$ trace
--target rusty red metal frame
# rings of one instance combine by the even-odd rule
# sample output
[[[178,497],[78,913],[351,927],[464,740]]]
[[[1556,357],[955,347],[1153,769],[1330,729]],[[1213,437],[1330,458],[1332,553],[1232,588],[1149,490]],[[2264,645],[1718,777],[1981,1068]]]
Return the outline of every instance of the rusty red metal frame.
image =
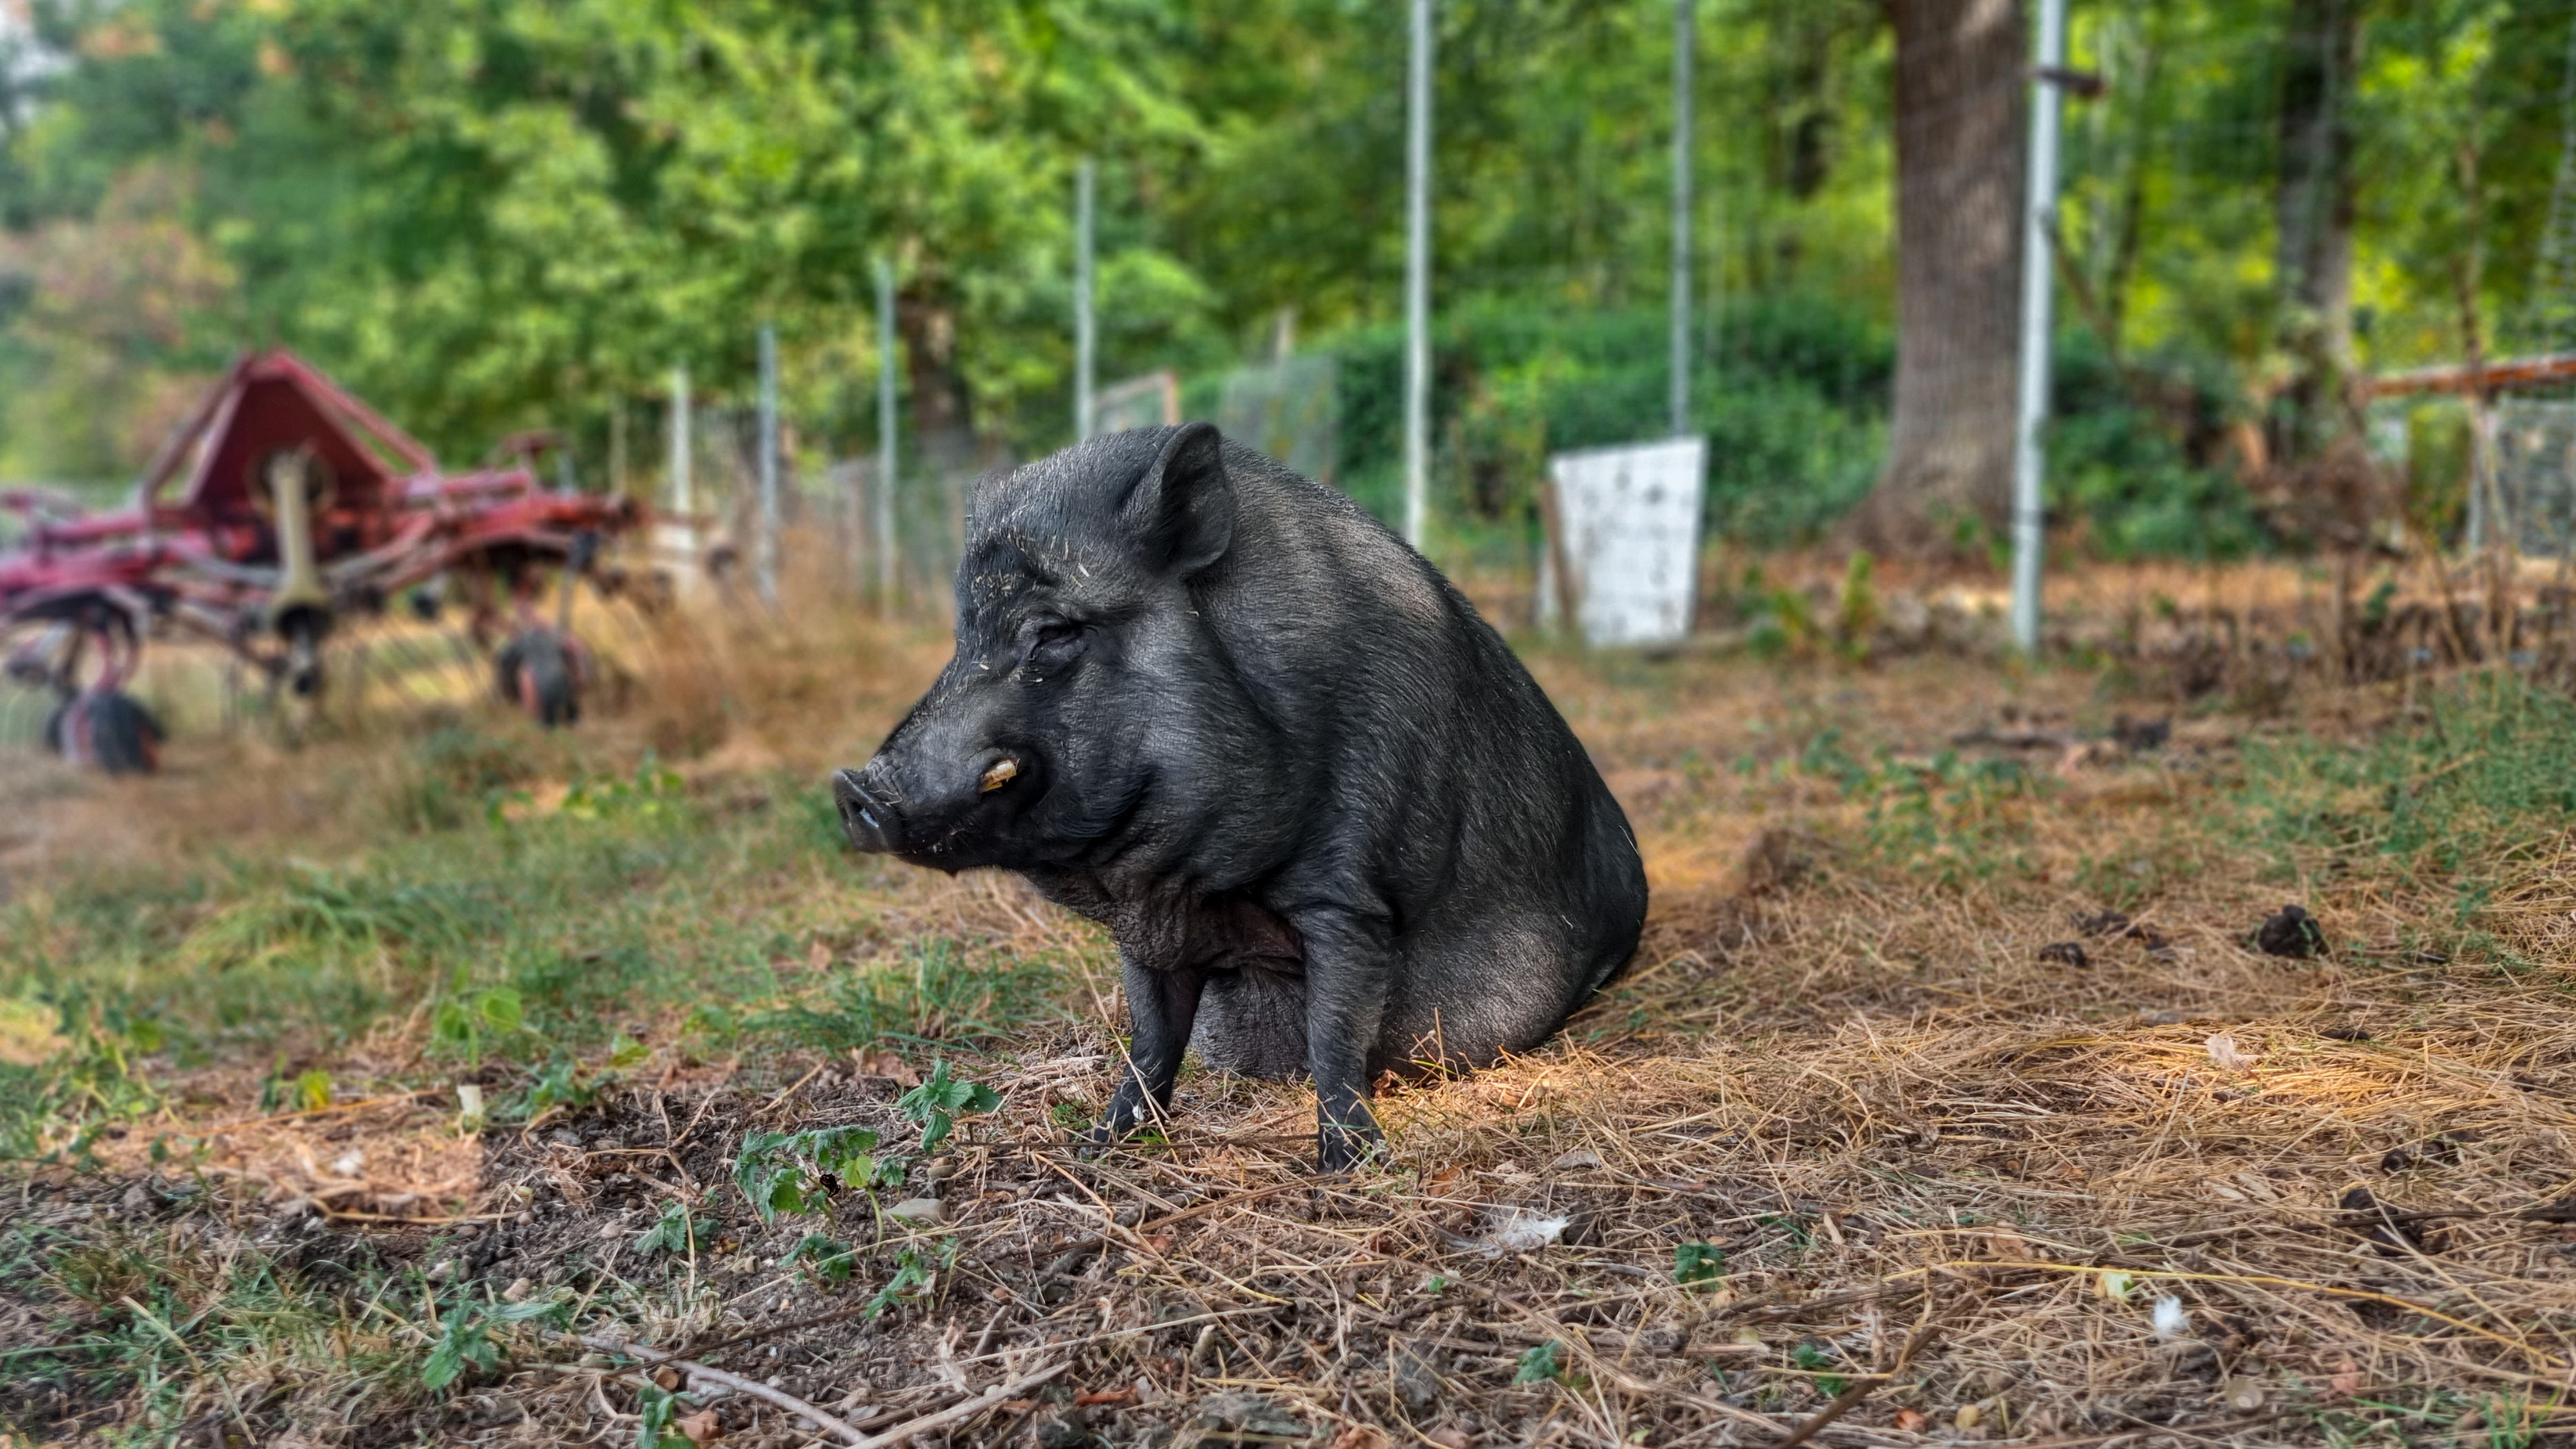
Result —
[[[2576,352],[2497,360],[2472,368],[2464,364],[2442,365],[2369,378],[2361,382],[2360,391],[2365,399],[2432,393],[2466,393],[2576,381]]]
[[[35,635],[6,660],[10,674],[28,682],[115,688],[131,675],[147,637],[176,627],[214,640],[273,672],[279,660],[266,649],[270,607],[281,577],[280,545],[262,495],[261,468],[282,449],[305,450],[326,479],[312,519],[316,557],[334,615],[377,611],[398,592],[444,574],[486,575],[512,587],[541,570],[587,564],[585,537],[601,541],[644,523],[644,510],[631,499],[543,489],[525,466],[444,473],[430,451],[288,351],[272,350],[243,355],[146,468],[127,506],[88,513],[43,490],[0,490],[0,511],[21,518],[25,537],[15,552],[0,553],[0,636]]]

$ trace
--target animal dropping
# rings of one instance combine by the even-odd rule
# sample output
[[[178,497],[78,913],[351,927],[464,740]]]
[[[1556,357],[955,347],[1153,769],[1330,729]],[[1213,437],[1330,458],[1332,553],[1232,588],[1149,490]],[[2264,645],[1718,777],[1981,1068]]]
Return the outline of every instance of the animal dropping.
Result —
[[[1380,1142],[1368,1100],[1380,1074],[1481,1066],[1538,1044],[1629,961],[1642,927],[1647,887],[1630,825],[1571,730],[1499,636],[1428,562],[1338,492],[1197,425],[1110,433],[977,485],[969,506],[952,661],[864,767],[836,774],[833,793],[852,844],[936,869],[1011,868],[1052,901],[1106,925],[1119,946],[1133,1042],[1094,1146],[1166,1117],[1185,1050],[1222,1073],[1316,1082],[1320,1167],[1347,1169]]]

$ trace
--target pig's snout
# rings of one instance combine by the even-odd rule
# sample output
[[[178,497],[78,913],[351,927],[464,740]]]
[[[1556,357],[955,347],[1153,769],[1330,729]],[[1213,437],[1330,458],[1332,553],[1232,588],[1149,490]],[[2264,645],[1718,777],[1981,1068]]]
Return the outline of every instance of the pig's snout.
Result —
[[[901,849],[901,813],[881,790],[871,789],[859,772],[843,769],[833,775],[833,794],[846,835],[853,847],[863,852],[888,853]]]

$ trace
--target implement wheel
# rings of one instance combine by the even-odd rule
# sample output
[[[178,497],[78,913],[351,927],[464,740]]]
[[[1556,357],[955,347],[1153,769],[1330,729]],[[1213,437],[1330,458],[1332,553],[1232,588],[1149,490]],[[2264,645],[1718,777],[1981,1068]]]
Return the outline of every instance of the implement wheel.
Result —
[[[582,672],[578,644],[552,628],[534,627],[511,638],[495,656],[496,684],[502,699],[528,712],[542,727],[557,728],[577,722],[580,713],[579,690]]]
[[[167,735],[154,715],[131,695],[117,689],[93,689],[65,698],[50,715],[45,726],[46,743],[69,761],[94,767],[109,775],[148,774],[157,770],[159,748]]]

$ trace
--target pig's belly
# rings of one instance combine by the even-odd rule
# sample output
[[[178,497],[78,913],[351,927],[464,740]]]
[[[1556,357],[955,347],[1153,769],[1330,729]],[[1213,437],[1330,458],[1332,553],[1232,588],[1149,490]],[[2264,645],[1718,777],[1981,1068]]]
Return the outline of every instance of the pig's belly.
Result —
[[[1295,1080],[1308,1075],[1304,981],[1298,973],[1255,965],[1211,972],[1204,988],[1190,1044],[1207,1068],[1231,1074],[1273,1080]]]
[[[1370,1058],[1371,1073],[1440,1067],[1484,1067],[1505,1053],[1533,1047],[1555,1032],[1585,993],[1584,984],[1598,976],[1593,962],[1576,960],[1563,936],[1509,927],[1447,937],[1432,945],[1414,944]]]
[[[1593,964],[1569,960],[1564,942],[1531,933],[1488,934],[1413,957],[1398,984],[1369,1055],[1370,1074],[1488,1066],[1504,1053],[1533,1047],[1556,1031],[1575,1004],[1579,983],[1599,973]],[[1205,1067],[1231,1075],[1293,1081],[1308,1075],[1305,982],[1295,971],[1249,965],[1210,973],[1190,1041]]]

